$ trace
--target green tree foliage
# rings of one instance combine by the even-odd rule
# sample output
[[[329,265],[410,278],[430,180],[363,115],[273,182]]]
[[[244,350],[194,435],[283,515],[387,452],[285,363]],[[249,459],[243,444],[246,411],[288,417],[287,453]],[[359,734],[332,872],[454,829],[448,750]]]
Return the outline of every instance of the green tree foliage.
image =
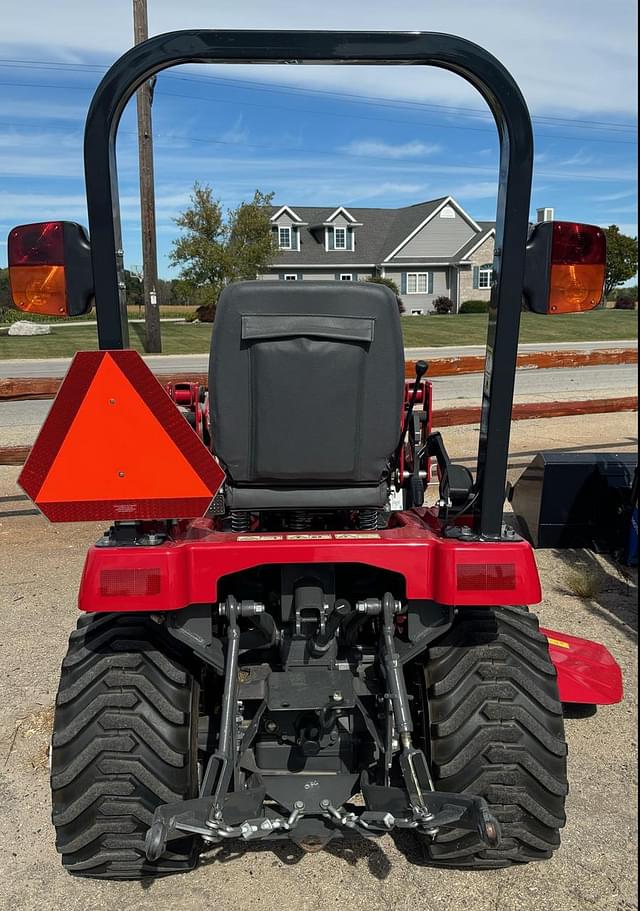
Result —
[[[144,304],[142,276],[138,273],[129,270],[125,270],[126,299],[128,306],[137,306],[142,309]]]
[[[191,205],[174,220],[183,233],[174,242],[170,258],[171,265],[180,267],[180,293],[189,287],[194,293],[192,298],[205,310],[210,309],[212,315],[220,293],[227,283],[238,280],[253,279],[267,267],[277,253],[277,244],[269,219],[273,194],[265,194],[257,190],[251,201],[242,203],[236,208],[223,213],[220,201],[214,198],[212,188],[195,182],[191,197]],[[207,315],[200,313],[201,319]]]
[[[0,324],[11,321],[15,312],[10,292],[9,281],[9,272],[7,268],[0,268]]]
[[[12,307],[12,304],[9,287],[9,272],[7,268],[0,268],[0,310]]]
[[[605,296],[609,295],[616,287],[635,276],[638,269],[638,239],[621,233],[618,225],[612,225],[605,229],[607,241],[607,260],[605,282]]]

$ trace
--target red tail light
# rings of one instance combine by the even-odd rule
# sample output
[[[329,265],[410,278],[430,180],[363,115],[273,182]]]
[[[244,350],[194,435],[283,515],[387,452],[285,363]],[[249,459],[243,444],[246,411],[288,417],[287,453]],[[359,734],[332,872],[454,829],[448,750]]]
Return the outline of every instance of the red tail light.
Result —
[[[64,224],[60,222],[49,222],[18,227],[12,230],[9,237],[9,266],[64,265]]]
[[[516,589],[516,571],[514,563],[472,563],[464,564],[457,565],[457,591],[510,591]]]
[[[100,574],[99,592],[101,597],[134,597],[158,595],[161,590],[161,573],[159,568],[125,568],[121,569],[103,569]]]

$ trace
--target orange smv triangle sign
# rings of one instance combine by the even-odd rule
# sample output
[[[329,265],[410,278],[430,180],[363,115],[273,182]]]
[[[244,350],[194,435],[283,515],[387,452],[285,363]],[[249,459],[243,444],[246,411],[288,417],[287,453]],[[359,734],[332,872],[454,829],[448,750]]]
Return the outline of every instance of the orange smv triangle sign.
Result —
[[[20,477],[21,485],[46,516],[53,521],[77,521],[97,519],[160,519],[196,517],[204,514],[224,479],[222,470],[136,352],[131,351],[81,352],[74,360]]]

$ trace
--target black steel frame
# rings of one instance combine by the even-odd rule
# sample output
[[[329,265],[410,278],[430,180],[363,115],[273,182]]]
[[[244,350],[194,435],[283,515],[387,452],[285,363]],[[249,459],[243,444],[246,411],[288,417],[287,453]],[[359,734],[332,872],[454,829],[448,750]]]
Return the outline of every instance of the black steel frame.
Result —
[[[513,78],[497,59],[476,44],[451,35],[423,32],[253,31],[184,30],[156,36],[128,51],[111,67],[96,90],[87,117],[84,144],[86,186],[95,288],[99,343],[101,350],[128,347],[123,262],[115,149],[118,124],[126,103],[140,86],[155,73],[172,66],[189,63],[207,63],[393,65],[428,65],[450,70],[474,85],[493,112],[500,140],[500,164],[493,282],[491,294],[477,471],[477,530],[487,538],[500,538],[501,532],[528,228],[533,155],[533,135],[527,105]]]

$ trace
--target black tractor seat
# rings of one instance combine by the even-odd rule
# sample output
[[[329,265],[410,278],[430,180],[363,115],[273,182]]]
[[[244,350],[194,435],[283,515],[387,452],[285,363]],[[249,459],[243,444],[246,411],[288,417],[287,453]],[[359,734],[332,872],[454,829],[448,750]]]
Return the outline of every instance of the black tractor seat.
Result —
[[[231,284],[220,295],[213,330],[209,378],[212,448],[227,473],[225,492],[227,507],[234,510],[287,509],[383,508],[388,495],[390,458],[399,440],[403,404],[404,362],[402,335],[396,298],[387,287],[375,284],[322,281],[288,283],[265,280]]]

